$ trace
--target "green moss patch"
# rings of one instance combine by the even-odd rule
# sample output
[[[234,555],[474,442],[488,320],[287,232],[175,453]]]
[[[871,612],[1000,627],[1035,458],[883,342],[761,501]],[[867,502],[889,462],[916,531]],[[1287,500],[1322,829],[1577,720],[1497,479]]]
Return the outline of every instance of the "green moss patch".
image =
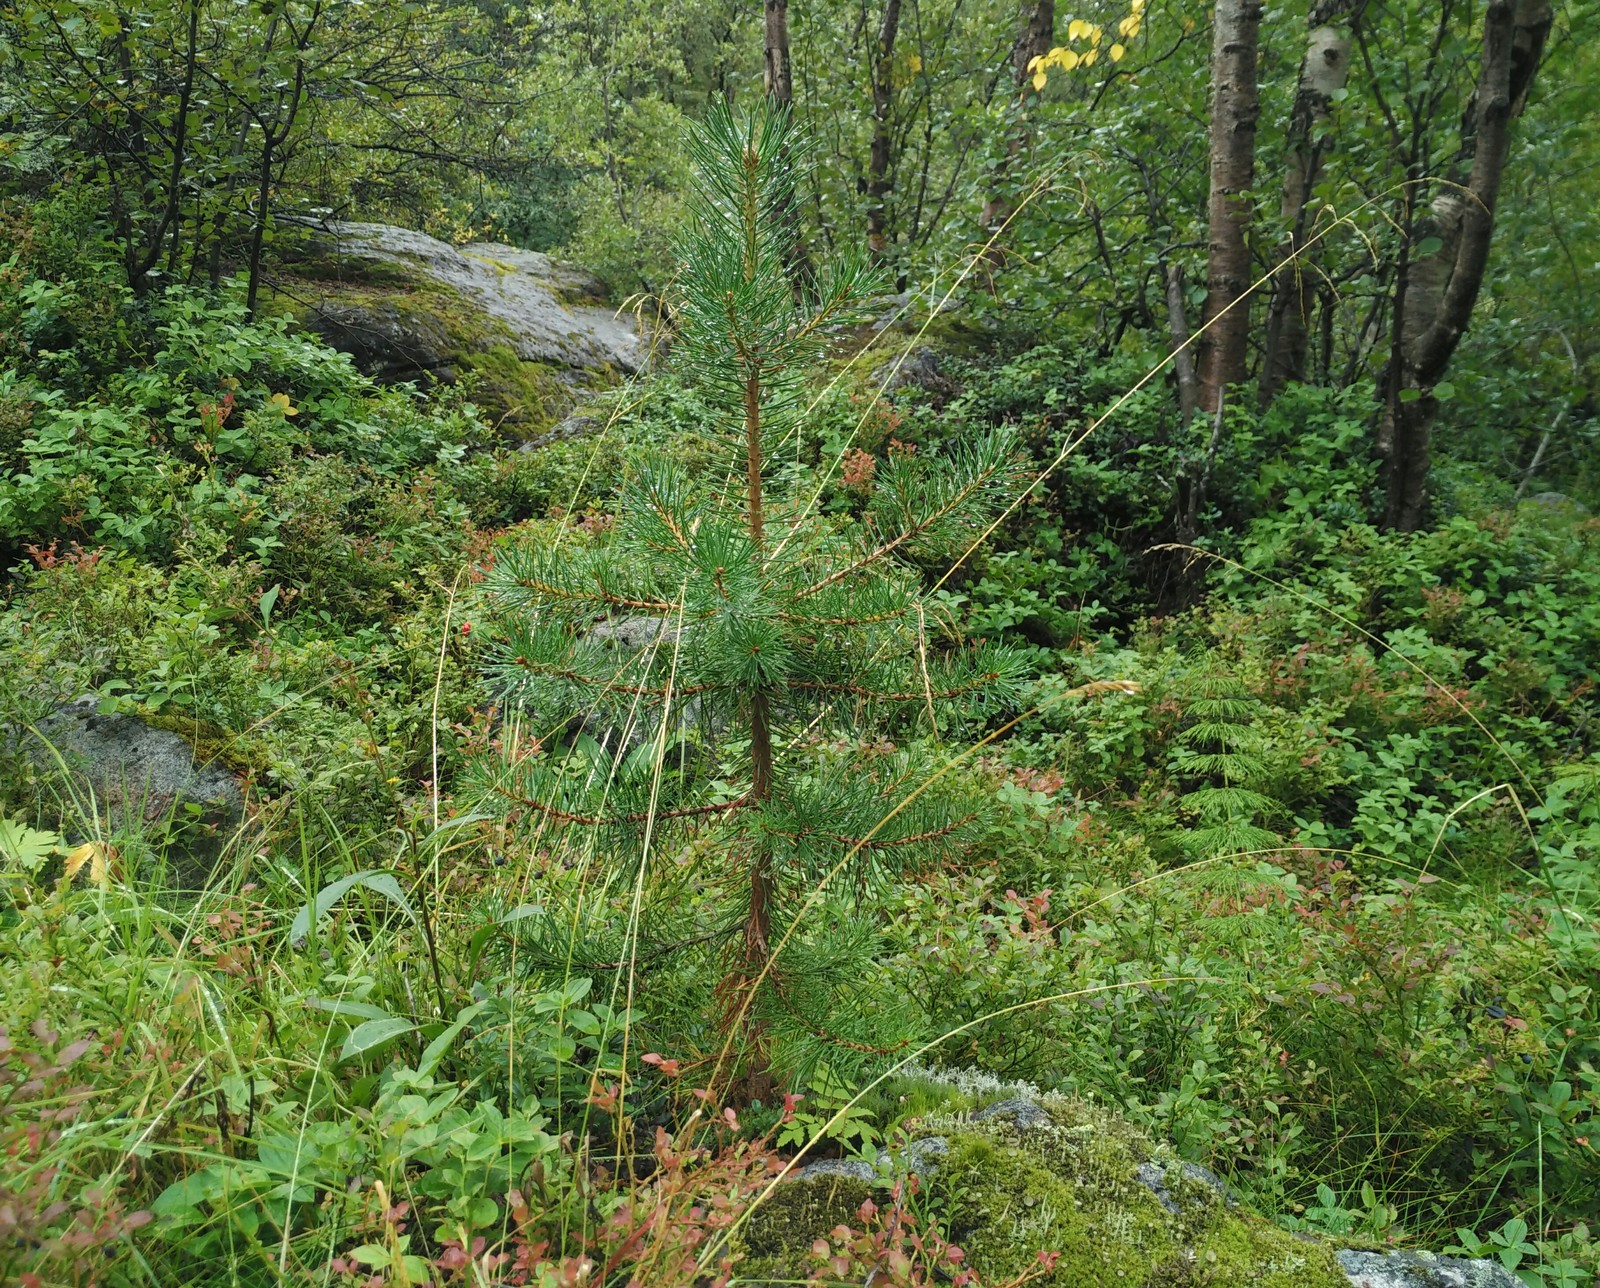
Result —
[[[943,1136],[950,1148],[926,1186],[927,1201],[942,1217],[947,1232],[986,1282],[1010,1280],[1037,1264],[1040,1252],[1057,1254],[1053,1271],[1033,1281],[1049,1288],[1099,1288],[1108,1284],[1135,1288],[1349,1288],[1331,1246],[1299,1238],[1229,1204],[1213,1185],[1195,1177],[1116,1115],[1080,1101],[1052,1097],[1043,1103],[1050,1120],[1022,1129],[1003,1117],[976,1122],[967,1117],[928,1117],[917,1128],[916,1139]],[[741,1232],[744,1283],[801,1276],[810,1243],[839,1224],[858,1225],[856,1211],[874,1187],[854,1178],[826,1176],[785,1182],[751,1214]],[[1166,1203],[1139,1176],[1139,1167],[1164,1167]]]

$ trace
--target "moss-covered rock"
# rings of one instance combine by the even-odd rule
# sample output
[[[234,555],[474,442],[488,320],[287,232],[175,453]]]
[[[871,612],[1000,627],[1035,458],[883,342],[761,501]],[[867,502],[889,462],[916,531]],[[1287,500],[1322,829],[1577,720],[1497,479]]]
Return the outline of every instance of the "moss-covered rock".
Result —
[[[422,234],[382,225],[340,223],[317,235],[289,265],[275,299],[307,328],[352,356],[362,371],[386,383],[414,381],[423,386],[471,381],[473,397],[491,416],[527,435],[544,430],[587,394],[643,367],[647,348],[633,320],[604,305],[604,284],[584,272],[533,253],[491,244],[454,248]]]
[[[947,1231],[985,1281],[1006,1281],[1036,1264],[1040,1252],[1057,1254],[1054,1269],[1034,1282],[1056,1288],[1120,1285],[1143,1288],[1348,1288],[1349,1281],[1330,1246],[1295,1236],[1233,1205],[1216,1179],[1160,1150],[1118,1116],[1081,1101],[1048,1097],[1025,1113],[1007,1104],[999,1114],[923,1118],[914,1138],[945,1140],[945,1151],[921,1153],[938,1161],[924,1181],[930,1202],[946,1215]],[[857,1211],[874,1186],[856,1175],[811,1171],[779,1187],[750,1215],[740,1235],[748,1259],[740,1268],[746,1281],[802,1276],[810,1242],[840,1224],[858,1224]]]

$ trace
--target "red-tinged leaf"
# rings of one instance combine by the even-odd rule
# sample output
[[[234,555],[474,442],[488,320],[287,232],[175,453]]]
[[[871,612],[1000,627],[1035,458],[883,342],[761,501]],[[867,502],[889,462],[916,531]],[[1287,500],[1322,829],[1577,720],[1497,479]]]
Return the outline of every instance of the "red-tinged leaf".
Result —
[[[858,1215],[864,1224],[869,1223],[879,1210],[869,1197],[863,1201],[858,1211]]]
[[[825,1239],[817,1238],[811,1246],[812,1254],[820,1258],[826,1258],[831,1254],[832,1250],[831,1246]]]
[[[82,1057],[93,1045],[93,1041],[89,1039],[80,1039],[70,1044],[59,1053],[56,1058],[57,1068],[65,1069]]]
[[[731,1107],[723,1109],[723,1117],[731,1129],[736,1132],[740,1129],[739,1121],[735,1112]]]
[[[145,1210],[140,1210],[129,1214],[123,1219],[122,1228],[124,1232],[128,1232],[139,1229],[153,1221],[154,1217],[152,1212]]]

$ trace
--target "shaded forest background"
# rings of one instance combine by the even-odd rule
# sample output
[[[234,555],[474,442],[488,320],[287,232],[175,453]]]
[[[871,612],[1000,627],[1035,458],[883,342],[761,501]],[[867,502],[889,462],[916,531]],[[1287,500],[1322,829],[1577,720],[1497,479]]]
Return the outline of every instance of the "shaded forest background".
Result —
[[[0,923],[0,1269],[30,1283],[697,1283],[746,1272],[772,1167],[909,1148],[922,1119],[1018,1092],[1101,1103],[1228,1183],[1273,1228],[1381,1249],[1414,1245],[1495,1259],[1526,1284],[1584,1288],[1596,1274],[1600,717],[1600,302],[1597,6],[1587,0],[1094,0],[940,0],[497,3],[0,2],[0,824],[7,897]],[[594,273],[653,350],[646,372],[463,369],[402,384],[373,379],[316,331],[314,293],[333,283],[358,301],[440,297],[408,269],[380,277],[327,247],[349,220],[546,254]],[[1078,1283],[1048,1221],[1009,1242],[973,1216],[990,1179],[975,1163],[908,1207],[926,1240],[872,1213],[780,1266],[809,1282],[949,1282],[951,1242],[979,1248],[978,1283]],[[168,735],[233,786],[235,813],[86,780],[51,738],[76,710]]]

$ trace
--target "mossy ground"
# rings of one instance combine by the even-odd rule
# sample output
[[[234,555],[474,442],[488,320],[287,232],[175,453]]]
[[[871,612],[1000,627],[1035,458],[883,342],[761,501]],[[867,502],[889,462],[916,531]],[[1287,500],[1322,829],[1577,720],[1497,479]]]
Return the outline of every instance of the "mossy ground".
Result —
[[[969,1263],[987,1282],[1012,1279],[1035,1265],[1041,1252],[1058,1254],[1053,1271],[1031,1282],[1054,1288],[1093,1288],[1121,1284],[1134,1288],[1348,1288],[1331,1247],[1296,1237],[1230,1205],[1208,1184],[1185,1176],[1178,1165],[1117,1116],[1084,1102],[1053,1098],[1045,1103],[1053,1121],[1022,1131],[1003,1119],[977,1124],[964,1117],[929,1116],[918,1125],[915,1137],[944,1136],[951,1147],[922,1199],[939,1216],[948,1236],[966,1251]],[[752,1213],[742,1232],[741,1281],[753,1283],[794,1277],[802,1271],[810,1242],[839,1224],[856,1224],[856,1212],[872,1188],[863,1182],[831,1177],[782,1185]],[[1171,1213],[1135,1174],[1144,1161],[1168,1166],[1167,1186],[1180,1211]]]

